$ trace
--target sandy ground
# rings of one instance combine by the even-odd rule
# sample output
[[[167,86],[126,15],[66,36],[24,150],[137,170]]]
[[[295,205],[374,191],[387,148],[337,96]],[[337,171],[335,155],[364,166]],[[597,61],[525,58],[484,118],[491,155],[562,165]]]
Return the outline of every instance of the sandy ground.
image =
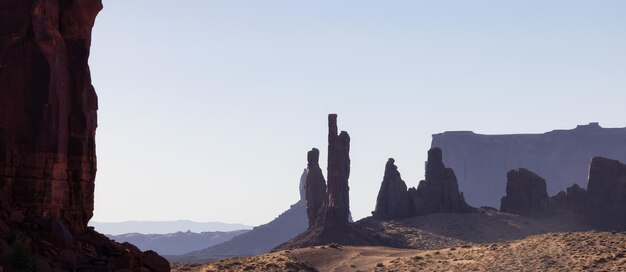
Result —
[[[291,250],[244,258],[235,258],[202,265],[175,265],[173,271],[528,271],[626,271],[626,232],[604,232],[588,231],[582,232],[552,233],[532,236],[519,240],[495,243],[470,244],[434,250],[399,249],[383,247],[357,247],[325,246]]]
[[[377,220],[373,218],[367,218],[359,221],[358,223],[373,230],[389,239],[399,241],[396,247],[422,249],[436,249],[462,245],[470,243],[494,243],[521,239],[533,235],[548,233],[592,230],[586,225],[576,215],[563,213],[539,217],[528,217],[495,211],[481,209],[478,213],[456,214],[445,214],[441,213],[415,217],[396,221]]]

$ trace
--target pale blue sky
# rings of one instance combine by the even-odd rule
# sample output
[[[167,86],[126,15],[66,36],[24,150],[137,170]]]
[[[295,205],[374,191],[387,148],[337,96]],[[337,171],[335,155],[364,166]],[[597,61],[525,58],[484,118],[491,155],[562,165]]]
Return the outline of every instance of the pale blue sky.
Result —
[[[306,151],[315,146],[326,156],[326,114],[339,113],[339,129],[348,131],[352,137],[351,208],[356,219],[369,215],[374,206],[386,160],[393,156],[407,185],[414,187],[423,176],[423,167],[432,134],[450,130],[471,130],[481,133],[525,133],[570,128],[596,120],[606,127],[626,127],[626,1],[466,1],[310,1],[106,0],[94,28],[90,65],[100,104],[97,138],[98,167],[94,221],[189,219],[199,221],[237,222],[254,225],[269,221],[297,201],[299,176],[306,165]]]

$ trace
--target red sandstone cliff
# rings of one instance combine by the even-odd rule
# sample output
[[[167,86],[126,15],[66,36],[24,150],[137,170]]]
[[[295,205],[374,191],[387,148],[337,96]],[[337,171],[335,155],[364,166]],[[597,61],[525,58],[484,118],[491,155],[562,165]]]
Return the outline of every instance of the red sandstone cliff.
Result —
[[[18,270],[64,271],[121,269],[169,271],[169,263],[152,251],[142,252],[130,244],[117,244],[86,226],[93,214],[96,165],[95,132],[97,125],[97,96],[92,85],[88,63],[91,40],[91,32],[97,14],[102,8],[101,0],[0,0],[0,258],[0,264],[9,271]],[[18,248],[24,248],[22,262],[8,261]]]
[[[92,28],[97,14],[102,8],[101,2],[92,0],[60,1],[16,1],[2,0],[0,5],[0,202],[3,207],[20,210],[29,215],[64,220],[72,231],[81,232],[85,230],[93,212],[93,197],[96,166],[95,140],[97,97],[91,83],[88,60]]]

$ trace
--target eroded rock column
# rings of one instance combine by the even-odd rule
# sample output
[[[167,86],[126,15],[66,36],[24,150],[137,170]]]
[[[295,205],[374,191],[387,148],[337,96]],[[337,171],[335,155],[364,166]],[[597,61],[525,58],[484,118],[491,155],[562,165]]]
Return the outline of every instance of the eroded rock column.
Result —
[[[412,203],[408,193],[406,183],[403,181],[393,158],[389,158],[386,164],[383,180],[378,195],[375,209],[372,213],[373,216],[388,219],[404,218],[413,216],[414,212]]]
[[[349,156],[350,142],[350,137],[346,131],[342,131],[338,135],[337,122],[337,114],[329,114],[328,119],[329,134],[328,135],[328,164],[327,168],[328,182],[327,188],[328,196],[328,203],[324,217],[324,221],[329,222],[348,223],[350,214],[349,205],[349,190],[348,181],[350,173],[350,160]]]
[[[309,228],[319,222],[320,211],[323,206],[325,201],[327,201],[326,182],[319,164],[319,149],[314,148],[306,154],[308,162],[307,167],[307,173],[305,182],[305,186],[307,206],[307,212]]]

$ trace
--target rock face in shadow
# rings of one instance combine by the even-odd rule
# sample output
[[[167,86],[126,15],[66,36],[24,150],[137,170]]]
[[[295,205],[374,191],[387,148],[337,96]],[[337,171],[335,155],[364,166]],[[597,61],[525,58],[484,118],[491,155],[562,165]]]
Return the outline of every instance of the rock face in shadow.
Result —
[[[329,134],[328,135],[328,163],[327,170],[328,182],[327,186],[328,200],[324,212],[324,222],[333,222],[337,224],[347,224],[350,218],[349,199],[349,190],[348,181],[350,173],[350,160],[349,156],[350,144],[350,137],[346,131],[342,131],[338,135],[337,122],[337,114],[329,114],[328,119]]]
[[[525,168],[519,168],[508,172],[507,175],[506,196],[501,199],[500,211],[505,212],[521,214],[537,212],[544,212],[548,211],[548,195],[546,189],[546,180]]]
[[[549,198],[547,197],[545,180],[533,173],[525,169],[511,170],[508,175],[507,195],[502,198],[501,210],[507,212],[525,214],[523,213],[551,211],[552,214],[556,213],[567,212],[582,216],[585,222],[595,228],[605,230],[626,230],[626,165],[618,161],[601,157],[594,157],[591,162],[588,175],[589,179],[586,190],[575,184]]]
[[[417,188],[410,188],[408,192],[413,203],[415,215],[422,215],[434,213],[462,213],[475,211],[475,209],[468,205],[465,201],[463,194],[459,192],[457,181],[454,172],[451,168],[446,168],[442,160],[442,153],[440,148],[431,148],[428,152],[428,159],[426,167],[426,179],[420,182]]]
[[[574,184],[566,189],[565,191],[561,191],[549,199],[549,207],[550,209],[558,212],[563,211],[570,211],[581,214],[584,212],[587,207],[588,198],[587,191],[576,184]]]
[[[406,183],[403,181],[393,158],[389,158],[386,164],[383,180],[378,195],[375,209],[372,213],[372,216],[387,219],[406,218],[414,215],[413,205],[408,193]]]
[[[0,210],[0,256],[0,265],[11,271],[28,269],[5,263],[6,245],[23,246],[28,257],[37,256],[38,269],[45,271],[99,270],[104,268],[149,269],[156,271],[169,271],[169,263],[161,257],[150,252],[144,253],[116,243],[89,228],[87,224],[93,215],[96,166],[95,131],[97,126],[96,112],[98,108],[97,96],[92,85],[88,63],[91,41],[91,32],[96,16],[102,8],[101,0],[0,0]]]
[[[441,147],[443,152],[445,164],[455,170],[458,180],[460,189],[464,194],[469,204],[475,206],[487,206],[498,207],[501,198],[505,193],[506,185],[502,179],[510,169],[523,168],[530,169],[548,181],[547,188],[548,195],[554,195],[560,191],[575,184],[586,187],[590,160],[594,157],[598,156],[626,161],[626,128],[601,128],[598,123],[592,123],[568,130],[557,130],[541,134],[484,135],[466,131],[452,131],[433,135],[431,147]]]
[[[319,149],[313,148],[307,155],[308,164],[307,165],[307,174],[305,178],[305,195],[307,206],[307,215],[309,228],[319,222],[320,212],[321,209],[327,199],[326,184],[322,171],[319,165]]]
[[[592,224],[605,229],[615,229],[626,230],[626,165],[619,162],[620,161],[595,156],[592,160],[589,171],[589,180],[587,188],[587,210],[586,214]]]
[[[0,81],[0,163],[0,202],[3,206],[18,210],[29,216],[63,220],[71,231],[78,233],[85,231],[93,212],[94,181],[96,172],[95,140],[97,97],[91,82],[88,60],[91,40],[91,32],[96,16],[102,7],[101,0],[79,0],[71,2],[56,0],[48,1],[36,0],[14,1],[2,0],[0,4]]]
[[[273,249],[278,250],[296,248],[333,243],[348,245],[383,245],[382,240],[373,232],[351,223],[349,205],[349,189],[348,182],[350,171],[349,147],[350,137],[346,131],[337,134],[337,114],[329,114],[328,119],[329,134],[328,139],[328,181],[325,200],[320,208],[317,220],[311,220],[315,215],[315,209],[318,205],[318,196],[311,197],[317,201],[309,204],[313,208],[309,216],[309,227],[305,232]],[[314,174],[317,170],[313,166],[308,174],[317,176],[314,184],[319,187],[318,193],[323,188],[319,182],[324,179],[321,173]],[[314,148],[309,154],[309,164],[314,166],[319,153]],[[307,197],[314,194],[312,192],[307,191]]]

